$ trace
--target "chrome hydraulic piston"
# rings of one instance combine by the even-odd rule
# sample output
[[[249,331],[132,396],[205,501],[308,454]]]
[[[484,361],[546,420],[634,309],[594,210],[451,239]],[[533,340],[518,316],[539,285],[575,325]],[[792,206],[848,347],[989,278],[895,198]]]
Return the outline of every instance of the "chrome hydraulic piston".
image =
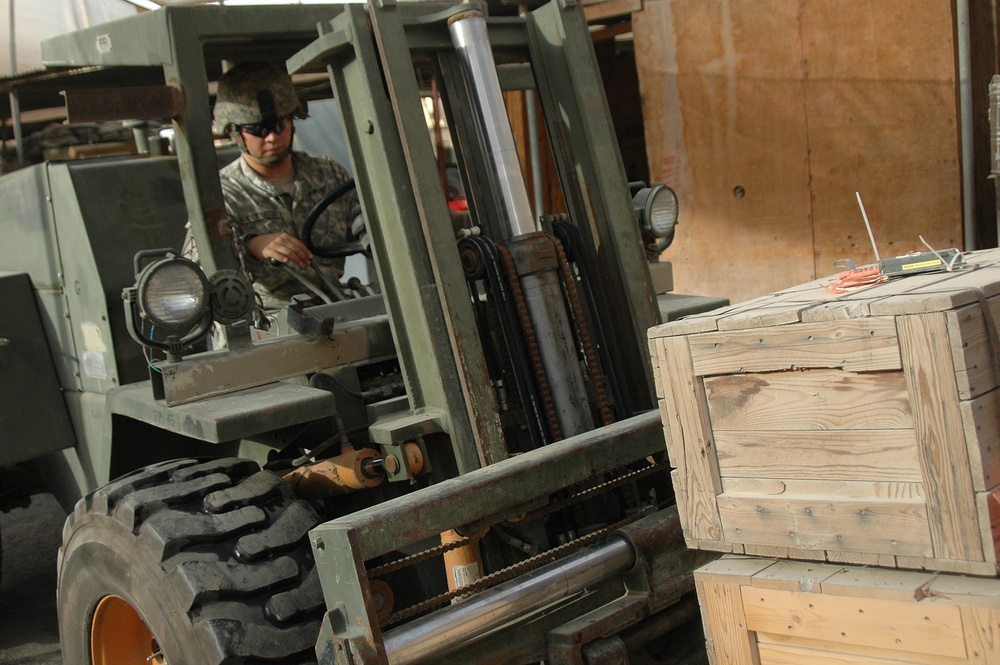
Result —
[[[477,595],[469,600],[453,605],[384,634],[384,646],[388,662],[392,665],[416,665],[420,663],[438,662],[441,657],[468,644],[507,623],[530,616],[534,612],[577,593],[604,580],[628,570],[635,565],[636,555],[632,545],[621,535],[599,546],[583,551]]]

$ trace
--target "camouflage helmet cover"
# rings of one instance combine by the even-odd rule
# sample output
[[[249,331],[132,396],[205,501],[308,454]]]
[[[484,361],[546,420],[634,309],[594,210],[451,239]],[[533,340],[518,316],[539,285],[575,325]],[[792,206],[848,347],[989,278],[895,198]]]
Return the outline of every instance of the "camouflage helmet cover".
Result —
[[[307,116],[305,105],[296,93],[290,77],[286,72],[273,64],[262,62],[245,62],[235,66],[223,74],[218,81],[213,128],[218,135],[225,134],[230,125],[253,124],[291,115],[302,118]]]

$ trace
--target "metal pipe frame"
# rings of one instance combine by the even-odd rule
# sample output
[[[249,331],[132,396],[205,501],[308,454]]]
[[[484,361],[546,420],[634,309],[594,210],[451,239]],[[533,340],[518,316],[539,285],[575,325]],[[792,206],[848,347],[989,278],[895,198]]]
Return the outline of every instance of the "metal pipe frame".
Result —
[[[964,251],[976,250],[976,230],[977,224],[975,198],[975,152],[973,124],[973,99],[971,75],[972,66],[969,0],[956,0],[955,5],[957,54],[959,82],[958,106],[961,144],[963,223]]]
[[[601,545],[588,549],[491,589],[463,602],[441,610],[385,634],[384,643],[387,659],[391,665],[416,665],[433,661],[475,641],[493,630],[516,620],[523,620],[539,610],[569,597],[633,567],[636,561],[635,551],[625,538],[616,537]]]

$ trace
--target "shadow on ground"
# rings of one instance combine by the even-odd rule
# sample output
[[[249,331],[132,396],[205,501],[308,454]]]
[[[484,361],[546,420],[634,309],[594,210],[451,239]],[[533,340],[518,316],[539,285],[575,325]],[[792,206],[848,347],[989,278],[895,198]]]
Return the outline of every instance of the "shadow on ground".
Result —
[[[28,507],[15,509],[8,513],[0,513],[0,529],[3,549],[2,572],[0,579],[0,665],[63,665],[59,645],[56,606],[56,560],[65,513],[50,494],[34,495]]]

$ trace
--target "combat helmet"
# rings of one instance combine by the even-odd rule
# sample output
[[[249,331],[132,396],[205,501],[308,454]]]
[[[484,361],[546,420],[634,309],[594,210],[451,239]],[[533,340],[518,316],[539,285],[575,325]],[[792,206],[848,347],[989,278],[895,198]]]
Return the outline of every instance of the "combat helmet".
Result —
[[[272,64],[264,62],[244,62],[233,67],[221,76],[218,83],[214,115],[213,129],[219,135],[225,134],[232,125],[255,124],[291,115],[298,118],[305,118],[307,113],[305,104],[295,92],[290,76],[283,70]]]

